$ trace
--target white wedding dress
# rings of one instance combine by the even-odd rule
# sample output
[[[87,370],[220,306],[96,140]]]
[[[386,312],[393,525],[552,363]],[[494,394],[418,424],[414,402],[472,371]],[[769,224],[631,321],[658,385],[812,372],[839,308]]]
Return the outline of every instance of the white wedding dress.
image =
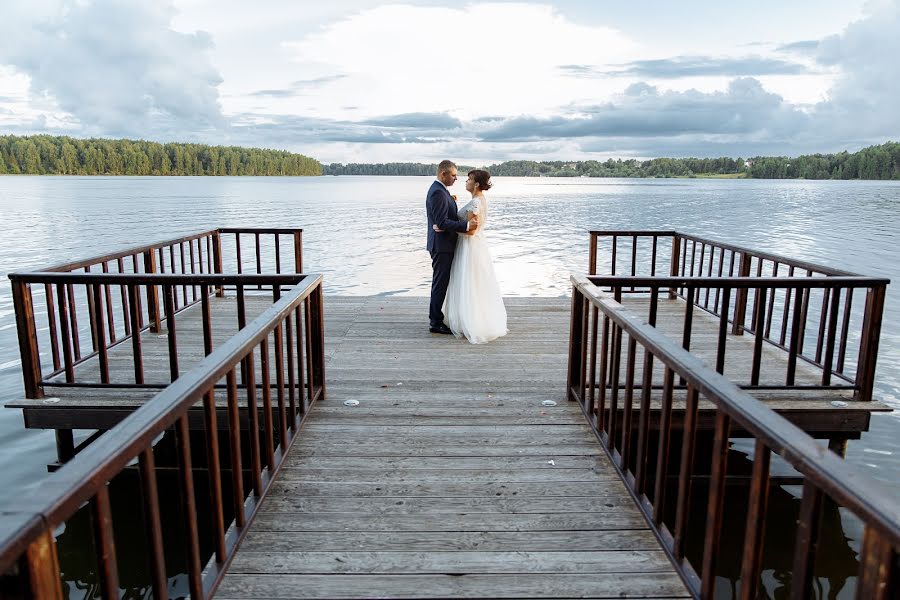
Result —
[[[490,253],[484,233],[484,228],[487,222],[487,206],[479,197],[475,197],[458,211],[460,219],[468,219],[468,214],[476,214],[479,219],[478,229],[474,235],[459,235],[443,310],[447,324],[457,338],[465,337],[473,344],[485,343],[507,334],[507,315],[493,266]]]

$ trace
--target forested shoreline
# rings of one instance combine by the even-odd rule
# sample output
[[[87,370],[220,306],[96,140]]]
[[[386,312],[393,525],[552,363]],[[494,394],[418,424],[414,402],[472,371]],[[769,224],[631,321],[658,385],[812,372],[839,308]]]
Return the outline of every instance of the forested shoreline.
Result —
[[[183,143],[159,143],[140,140],[80,139],[62,136],[37,135],[33,136],[0,136],[0,174],[71,175],[305,176],[326,175],[401,176],[433,176],[436,164],[403,162],[385,163],[333,163],[325,165],[305,155],[276,150]],[[797,157],[699,158],[609,159],[605,161],[506,161],[485,167],[495,176],[540,177],[617,177],[634,178],[685,177],[690,178],[833,179],[900,180],[900,143],[889,142],[850,153],[801,155]],[[460,165],[460,171],[465,172],[473,167]]]
[[[508,161],[484,167],[496,176],[541,177],[615,177],[638,178],[669,177],[704,177],[782,179],[839,179],[900,180],[900,143],[889,142],[852,153],[802,155],[798,157],[753,157],[745,160],[741,158],[657,158],[643,161],[634,159],[597,161]],[[434,175],[436,164],[408,163],[383,163],[379,164],[353,163],[348,164],[332,163],[323,166],[323,174],[328,175]],[[472,167],[460,166],[460,171],[465,172]]]
[[[102,175],[163,176],[168,175],[207,176],[226,175],[237,176],[322,175],[322,168],[320,162],[301,154],[265,149],[183,143],[159,143],[140,140],[80,139],[68,137],[39,135],[35,136],[0,136],[0,174],[59,175]]]

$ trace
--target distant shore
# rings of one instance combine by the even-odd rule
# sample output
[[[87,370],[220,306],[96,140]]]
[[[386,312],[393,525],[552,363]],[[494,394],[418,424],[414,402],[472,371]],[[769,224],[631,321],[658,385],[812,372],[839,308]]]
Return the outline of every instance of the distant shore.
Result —
[[[437,164],[404,162],[380,163],[322,163],[306,155],[280,150],[182,143],[160,143],[141,140],[80,139],[62,136],[37,135],[33,136],[0,136],[0,175],[141,176],[310,176],[333,175],[390,176],[434,176]],[[685,158],[621,159],[566,161],[528,161],[514,160],[479,166],[500,177],[683,178],[719,179],[900,180],[900,143],[889,142],[850,153],[817,154],[794,157],[777,156],[744,158]],[[465,173],[475,167],[459,164],[460,172]]]

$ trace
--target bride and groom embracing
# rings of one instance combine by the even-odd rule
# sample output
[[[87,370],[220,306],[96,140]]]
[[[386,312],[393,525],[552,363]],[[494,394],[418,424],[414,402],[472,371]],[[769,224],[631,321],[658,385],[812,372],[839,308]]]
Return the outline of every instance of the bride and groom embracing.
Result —
[[[456,196],[451,195],[448,188],[454,185],[458,177],[458,168],[452,161],[444,160],[438,166],[437,177],[428,192],[426,202],[428,229],[427,247],[432,259],[433,275],[429,316],[431,333],[452,334],[459,338],[464,336],[473,344],[485,343],[507,334],[507,316],[484,233],[488,215],[488,206],[484,192],[491,188],[490,174],[482,169],[469,171],[465,187],[473,198],[461,208],[457,207]]]

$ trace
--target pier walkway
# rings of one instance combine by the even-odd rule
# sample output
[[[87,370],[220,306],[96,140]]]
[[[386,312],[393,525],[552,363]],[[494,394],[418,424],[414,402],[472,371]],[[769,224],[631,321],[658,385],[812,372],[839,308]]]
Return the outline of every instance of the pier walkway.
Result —
[[[565,402],[569,299],[508,298],[510,335],[490,344],[475,346],[451,337],[429,334],[424,327],[427,298],[326,298],[327,397],[314,407],[216,594],[221,598],[354,597],[685,597],[690,596],[596,439],[576,403]]]

